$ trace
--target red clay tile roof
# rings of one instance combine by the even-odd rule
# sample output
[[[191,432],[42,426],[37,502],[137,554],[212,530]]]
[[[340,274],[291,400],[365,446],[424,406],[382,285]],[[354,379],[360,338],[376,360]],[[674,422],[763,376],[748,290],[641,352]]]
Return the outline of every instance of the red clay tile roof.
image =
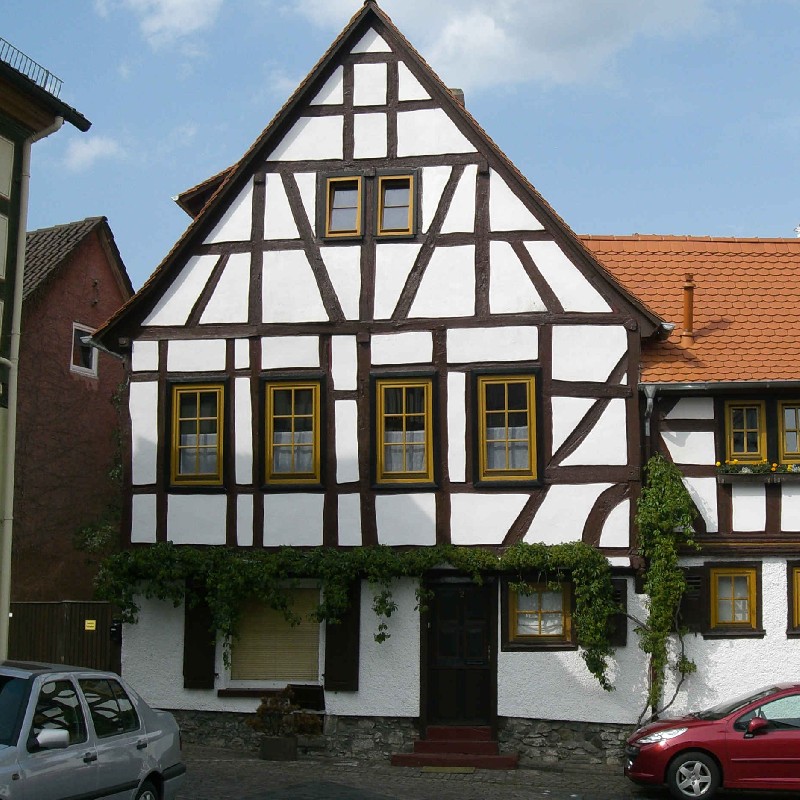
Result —
[[[580,236],[583,243],[621,284],[676,328],[666,341],[644,343],[641,381],[648,382],[800,381],[800,239],[750,239],[639,235],[631,236]],[[683,289],[686,274],[694,275],[694,343],[687,348],[680,345],[683,326]]]

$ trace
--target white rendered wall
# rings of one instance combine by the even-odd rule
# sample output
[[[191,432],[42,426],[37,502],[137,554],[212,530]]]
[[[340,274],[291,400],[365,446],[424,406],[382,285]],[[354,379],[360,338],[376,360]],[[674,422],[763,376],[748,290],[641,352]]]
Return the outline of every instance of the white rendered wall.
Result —
[[[661,435],[675,464],[715,464],[715,444],[713,432],[700,432],[696,431],[688,432],[662,431]]]
[[[461,317],[475,315],[475,276],[474,267],[475,249],[474,245],[460,245],[451,247],[438,247],[434,250],[424,274],[409,314],[412,317]]]
[[[714,420],[714,406],[712,398],[687,397],[688,398],[681,398],[669,412],[665,415],[665,419],[697,419]]]
[[[131,421],[132,473],[132,484],[143,485],[154,483],[156,478],[158,443],[157,439],[158,421],[158,385],[155,380],[145,382],[131,382],[129,389],[129,409]]]
[[[490,176],[490,226],[492,231],[531,230],[542,230],[543,226],[533,214],[514,193],[507,184],[495,171],[491,169]]]
[[[169,341],[167,355],[167,371],[172,372],[196,372],[221,371],[225,369],[226,349],[226,342],[222,339],[192,339]]]
[[[132,343],[132,349],[131,368],[133,372],[142,371],[158,371],[158,341],[143,341],[139,340]]]
[[[690,478],[684,477],[683,481],[691,497],[702,516],[709,533],[718,531],[717,492],[717,485],[716,478]]]
[[[344,96],[343,87],[343,66],[337,67],[317,94],[314,99],[310,101],[310,105],[339,105],[343,103]]]
[[[245,323],[248,319],[249,292],[250,280],[250,254],[244,253],[235,253],[230,256],[212,296],[208,302],[200,320],[202,324],[219,323]]]
[[[397,114],[397,157],[421,155],[437,155],[449,153],[462,153],[475,152],[475,148],[458,129],[443,109],[436,108],[412,111],[402,111]]]
[[[630,500],[625,499],[612,510],[603,526],[599,543],[600,548],[622,548],[630,546]]]
[[[323,513],[324,495],[317,493],[292,493],[288,494],[264,494],[264,546],[321,546],[323,542]]]
[[[430,99],[430,95],[419,82],[409,69],[403,62],[398,62],[398,97],[399,101],[422,100]]]
[[[493,328],[476,328],[452,329],[447,332],[448,363],[460,363],[506,361],[529,361],[536,360],[538,356],[538,329],[534,326],[505,326]]]
[[[253,523],[254,525],[253,499],[252,495],[239,495],[237,498],[237,545],[245,547],[253,545]]]
[[[386,105],[387,99],[387,63],[356,63],[354,67],[354,81],[353,102],[354,106],[375,105]]]
[[[490,244],[490,272],[489,293],[490,313],[495,314],[546,311],[546,307],[510,243],[493,241]]]
[[[338,498],[338,542],[340,546],[361,546],[363,542],[361,530],[361,506],[360,493],[340,494]]]
[[[167,539],[177,544],[198,544],[205,545],[226,544],[226,523],[227,495],[205,495],[173,494],[168,496],[167,517]]]
[[[305,161],[319,159],[343,159],[343,116],[308,117],[300,118],[268,157],[267,161]]]
[[[447,378],[448,393],[447,400],[448,435],[448,465],[450,481],[458,483],[466,480],[466,407],[465,403],[466,377],[464,373],[450,372]]]
[[[357,481],[359,477],[358,454],[358,415],[357,402],[353,400],[336,400],[335,405],[336,472],[336,480],[338,484]]]
[[[732,484],[732,493],[733,509],[732,526],[733,531],[764,531],[766,519],[766,493],[764,484]]]
[[[595,402],[594,398],[577,398],[553,396],[551,401],[552,411],[552,449],[554,454],[573,431]]]
[[[390,318],[397,304],[400,295],[420,249],[420,244],[378,244],[376,248],[374,314],[375,319],[386,319]]]
[[[530,495],[498,494],[451,494],[451,540],[454,545],[500,545],[528,499]]]
[[[361,283],[360,263],[361,259],[361,247],[321,247],[320,250],[328,276],[334,289],[346,319],[355,320],[359,319],[359,303]]]
[[[355,336],[333,336],[331,340],[331,368],[334,390],[355,390],[357,386],[357,345]]]
[[[565,325],[554,325],[552,331],[552,376],[554,380],[607,382],[612,370],[627,351],[627,331],[621,326]]]
[[[276,173],[267,173],[265,179],[264,239],[269,240],[276,240],[295,239],[299,238],[299,232],[288,199],[281,174]]]
[[[319,352],[319,338],[315,336],[278,336],[262,338],[262,369],[270,369],[316,367],[320,367]]]
[[[354,155],[355,159],[366,158],[379,158],[387,156],[388,144],[388,122],[386,113],[373,113],[371,114],[357,114],[354,118]]]
[[[132,510],[131,543],[152,543],[156,541],[157,522],[156,517],[156,496],[151,494],[132,495]]]
[[[213,269],[220,257],[214,255],[193,256],[182,269],[172,283],[162,295],[151,312],[143,322],[143,326],[161,326],[184,325],[188,316],[206,285]]]
[[[253,414],[250,390],[251,386],[249,378],[236,378],[234,382],[234,397],[235,417],[234,430],[235,452],[235,466],[236,482],[240,484],[249,484],[254,483],[252,430]]]
[[[451,201],[449,209],[441,228],[441,233],[450,233],[463,232],[470,233],[474,231],[475,215],[475,202],[477,171],[477,165],[468,165],[463,172]]]
[[[372,335],[371,344],[371,362],[376,365],[426,363],[431,363],[433,350],[432,336],[431,332],[404,332],[404,333]]]
[[[612,485],[607,483],[572,485],[555,484],[549,487],[547,494],[524,538],[526,542],[533,543],[556,544],[581,540],[586,520],[600,494]]]
[[[780,529],[784,531],[796,531],[800,530],[800,486],[795,484],[783,483],[781,487],[781,518]]]
[[[205,244],[233,241],[245,241],[250,239],[252,224],[252,212],[253,184],[252,179],[239,196],[230,203],[223,216],[205,240]]]
[[[442,166],[435,166],[431,167],[424,167],[422,173],[422,231],[427,232],[438,207],[443,191],[452,172],[452,167]]]
[[[436,541],[435,520],[436,504],[435,493],[426,493],[387,495],[377,495],[375,500],[378,540],[379,544],[392,546],[409,545],[434,545]]]
[[[627,443],[626,402],[622,398],[611,399],[595,424],[575,451],[562,461],[562,466],[589,465],[622,465],[628,463]]]
[[[305,253],[299,250],[266,252],[264,256],[262,295],[263,323],[283,322],[328,321],[328,316],[321,298],[317,282]]]

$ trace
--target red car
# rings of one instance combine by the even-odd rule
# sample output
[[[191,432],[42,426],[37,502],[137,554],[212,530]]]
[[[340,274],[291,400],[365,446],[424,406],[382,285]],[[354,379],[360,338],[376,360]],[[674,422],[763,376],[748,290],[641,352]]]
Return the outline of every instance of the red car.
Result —
[[[800,790],[800,684],[777,684],[684,717],[656,721],[639,729],[626,741],[624,774],[634,782],[645,785],[666,784],[674,797],[683,800],[690,798],[711,798],[718,788],[760,790]]]

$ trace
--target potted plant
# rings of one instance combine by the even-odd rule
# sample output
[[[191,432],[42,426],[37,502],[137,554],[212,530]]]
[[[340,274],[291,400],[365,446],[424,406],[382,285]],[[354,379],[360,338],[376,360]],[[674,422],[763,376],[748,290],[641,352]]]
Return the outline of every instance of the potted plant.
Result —
[[[315,735],[321,733],[321,721],[317,715],[302,712],[299,705],[295,704],[292,690],[287,687],[277,692],[262,697],[254,717],[248,720],[247,724],[255,730],[262,734],[260,744],[260,754],[263,759],[285,761],[296,760],[298,735]]]

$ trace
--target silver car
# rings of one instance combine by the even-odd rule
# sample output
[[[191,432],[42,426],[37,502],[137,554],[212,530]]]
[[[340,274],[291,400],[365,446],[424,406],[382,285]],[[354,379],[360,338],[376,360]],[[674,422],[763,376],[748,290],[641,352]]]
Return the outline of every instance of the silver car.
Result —
[[[185,767],[182,761],[180,731],[172,715],[167,712],[151,709],[117,674],[57,665],[6,661],[0,664],[0,799],[5,800],[57,800],[105,798],[116,800],[174,800],[184,779]]]

